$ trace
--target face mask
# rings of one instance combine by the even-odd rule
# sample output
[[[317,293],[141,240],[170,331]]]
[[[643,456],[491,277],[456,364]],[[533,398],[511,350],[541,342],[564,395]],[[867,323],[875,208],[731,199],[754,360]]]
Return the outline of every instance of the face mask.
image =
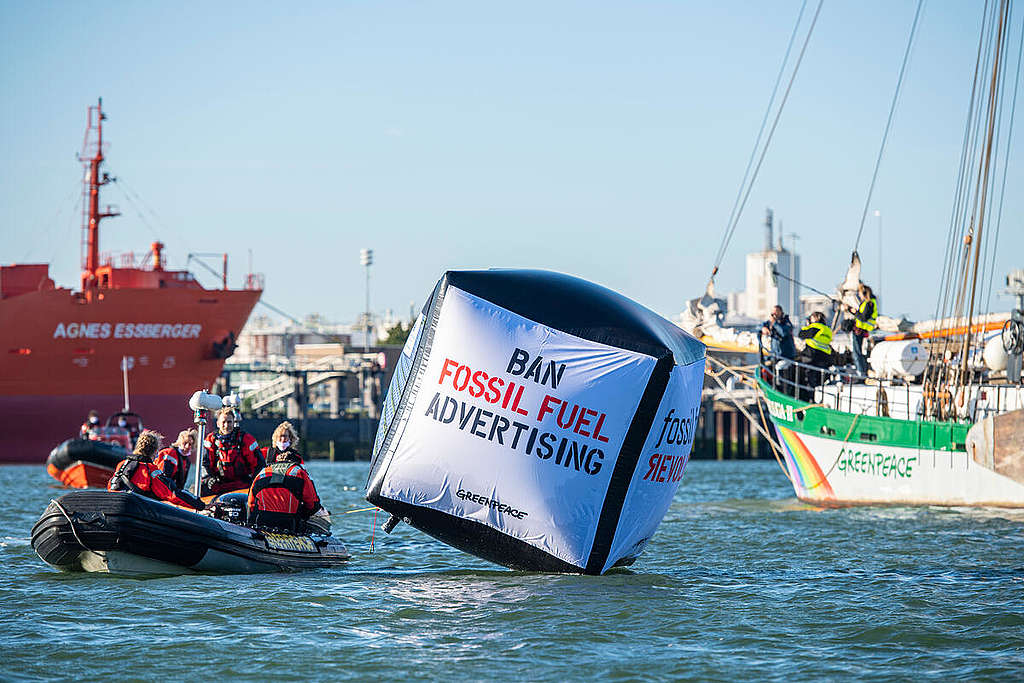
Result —
[[[123,427],[127,427],[127,425],[126,421],[122,420],[119,420],[118,425],[123,428]]]
[[[89,423],[94,425],[99,423],[99,419],[96,417],[90,417],[89,419]]]
[[[291,445],[290,441],[286,440],[282,440],[275,443],[279,451],[286,451]]]

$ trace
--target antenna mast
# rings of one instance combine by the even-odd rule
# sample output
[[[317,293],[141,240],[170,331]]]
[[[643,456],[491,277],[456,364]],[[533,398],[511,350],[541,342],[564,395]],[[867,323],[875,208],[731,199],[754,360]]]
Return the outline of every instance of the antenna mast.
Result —
[[[119,211],[108,206],[101,212],[99,205],[99,188],[112,181],[106,172],[100,178],[100,167],[104,159],[103,155],[102,122],[107,118],[102,110],[102,98],[99,97],[97,106],[88,108],[88,122],[80,161],[87,166],[84,181],[83,193],[87,195],[87,212],[83,217],[83,234],[84,258],[82,280],[82,289],[96,289],[99,284],[95,273],[99,267],[99,224],[102,219],[120,215]],[[91,135],[95,130],[95,140]]]

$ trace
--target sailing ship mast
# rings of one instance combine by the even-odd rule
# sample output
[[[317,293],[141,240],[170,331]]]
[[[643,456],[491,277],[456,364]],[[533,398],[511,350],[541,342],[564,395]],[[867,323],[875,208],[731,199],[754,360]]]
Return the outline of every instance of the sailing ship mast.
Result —
[[[950,240],[936,318],[944,318],[949,331],[940,347],[933,349],[931,365],[925,378],[926,418],[940,420],[955,419],[958,408],[963,408],[969,388],[976,378],[970,366],[972,343],[976,343],[975,330],[975,312],[979,302],[978,282],[993,277],[986,269],[994,262],[994,243],[986,231],[998,230],[998,225],[990,226],[995,177],[994,171],[998,165],[998,144],[1006,66],[1006,50],[1009,40],[1010,0],[1000,0],[994,12],[986,16],[978,48],[974,80],[961,160],[957,194],[950,225]],[[1012,125],[1013,111],[1008,116]]]

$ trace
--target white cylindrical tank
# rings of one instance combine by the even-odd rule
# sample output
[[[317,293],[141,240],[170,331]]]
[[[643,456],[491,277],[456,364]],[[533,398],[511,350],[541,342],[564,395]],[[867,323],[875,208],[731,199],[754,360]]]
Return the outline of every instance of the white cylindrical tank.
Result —
[[[984,362],[988,369],[994,371],[1002,371],[1007,369],[1008,357],[1000,334],[990,339],[984,346],[983,355]]]
[[[902,377],[919,375],[926,369],[928,358],[928,352],[919,340],[887,341],[880,342],[873,348],[869,360],[871,366],[877,376],[884,377]]]

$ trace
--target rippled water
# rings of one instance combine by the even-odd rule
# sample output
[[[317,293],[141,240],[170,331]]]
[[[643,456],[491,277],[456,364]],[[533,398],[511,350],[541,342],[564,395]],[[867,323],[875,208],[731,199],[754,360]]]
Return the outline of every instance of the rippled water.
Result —
[[[691,462],[677,498],[646,553],[632,569],[598,577],[513,573],[453,550],[402,524],[390,537],[377,533],[370,553],[371,513],[337,514],[362,507],[366,464],[311,463],[310,471],[354,558],[346,569],[256,576],[197,576],[136,580],[86,574],[61,574],[45,566],[30,549],[29,531],[50,498],[59,494],[41,467],[0,466],[0,567],[0,680],[51,678],[318,680],[351,678],[584,679],[800,680],[885,678],[1021,680],[1024,668],[1024,511],[930,508],[853,508],[822,511],[799,504],[774,462]]]

